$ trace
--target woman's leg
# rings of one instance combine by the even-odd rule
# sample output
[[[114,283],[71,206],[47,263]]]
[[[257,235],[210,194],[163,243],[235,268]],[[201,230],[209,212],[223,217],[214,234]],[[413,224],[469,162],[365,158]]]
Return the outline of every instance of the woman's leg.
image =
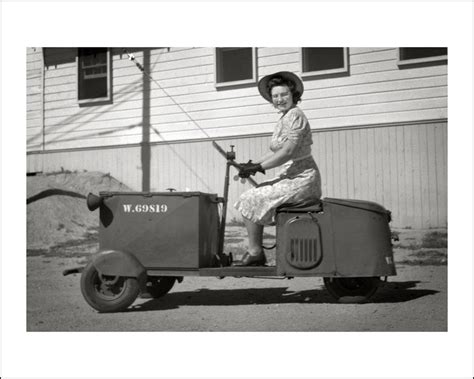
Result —
[[[262,253],[263,231],[264,226],[255,223],[244,217],[243,218],[248,234],[249,240],[249,244],[248,251],[250,255],[257,255]]]

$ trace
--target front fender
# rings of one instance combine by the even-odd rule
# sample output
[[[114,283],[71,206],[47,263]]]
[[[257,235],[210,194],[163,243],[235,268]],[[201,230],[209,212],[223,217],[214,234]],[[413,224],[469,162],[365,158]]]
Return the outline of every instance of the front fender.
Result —
[[[114,250],[105,250],[98,253],[93,259],[93,266],[103,275],[134,277],[139,279],[144,275],[146,275],[146,270],[137,258],[133,254],[122,251]]]

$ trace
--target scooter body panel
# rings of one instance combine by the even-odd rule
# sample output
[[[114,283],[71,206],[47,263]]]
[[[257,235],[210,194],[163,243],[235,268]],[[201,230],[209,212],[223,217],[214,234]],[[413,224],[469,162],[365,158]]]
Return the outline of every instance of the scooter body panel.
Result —
[[[277,261],[277,271],[279,275],[292,276],[356,277],[369,276],[385,276],[396,275],[392,252],[391,235],[389,227],[390,213],[381,206],[375,203],[356,200],[334,199],[323,199],[319,205],[305,208],[284,208],[277,213],[277,249],[276,253]]]

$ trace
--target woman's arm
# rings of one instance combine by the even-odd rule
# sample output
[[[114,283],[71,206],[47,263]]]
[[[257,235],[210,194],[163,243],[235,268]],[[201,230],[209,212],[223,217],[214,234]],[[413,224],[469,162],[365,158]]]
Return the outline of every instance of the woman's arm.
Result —
[[[265,170],[277,167],[285,163],[290,160],[297,146],[298,145],[288,139],[277,152],[270,154],[270,156],[261,162],[256,162],[261,164],[262,168]]]
[[[260,164],[275,154],[271,151],[268,152],[258,159],[258,160],[252,162],[255,163]]]

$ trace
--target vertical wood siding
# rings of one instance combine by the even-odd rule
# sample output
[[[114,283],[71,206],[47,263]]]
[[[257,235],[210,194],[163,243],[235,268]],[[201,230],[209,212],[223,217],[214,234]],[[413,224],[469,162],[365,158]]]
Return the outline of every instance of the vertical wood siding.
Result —
[[[364,129],[321,131],[314,133],[315,144],[313,152],[320,168],[323,179],[323,196],[331,197],[363,199],[378,202],[392,211],[393,225],[399,227],[429,228],[447,226],[447,124],[432,123],[432,124],[410,125]]]
[[[141,168],[140,147],[123,147],[125,148],[101,149],[95,149],[86,151],[82,150],[76,151],[66,151],[38,154],[32,154],[28,157],[33,161],[36,159],[42,159],[43,163],[43,169],[45,173],[64,171],[97,171],[110,174],[118,180],[135,190],[141,190]]]
[[[427,124],[334,130],[320,130],[313,133],[313,154],[321,170],[323,197],[363,199],[380,203],[393,212],[393,227],[431,228],[429,227],[447,227],[447,126],[444,122]],[[160,144],[151,146],[150,162],[141,162],[140,147],[128,147],[44,154],[45,171],[78,170],[100,171],[109,173],[135,190],[141,190],[143,164],[150,164],[150,190],[159,192],[171,188],[181,191],[199,191],[223,194],[225,161],[208,141]],[[219,144],[226,150],[233,144],[237,152],[237,161],[243,161],[260,156],[267,152],[270,136],[218,140]],[[250,185],[231,180],[229,195],[228,220],[240,219],[240,215],[231,207],[241,193]],[[257,182],[275,176],[275,170],[269,170],[266,176],[257,175]],[[237,174],[233,169],[231,179]],[[29,155],[31,160],[38,155]]]

